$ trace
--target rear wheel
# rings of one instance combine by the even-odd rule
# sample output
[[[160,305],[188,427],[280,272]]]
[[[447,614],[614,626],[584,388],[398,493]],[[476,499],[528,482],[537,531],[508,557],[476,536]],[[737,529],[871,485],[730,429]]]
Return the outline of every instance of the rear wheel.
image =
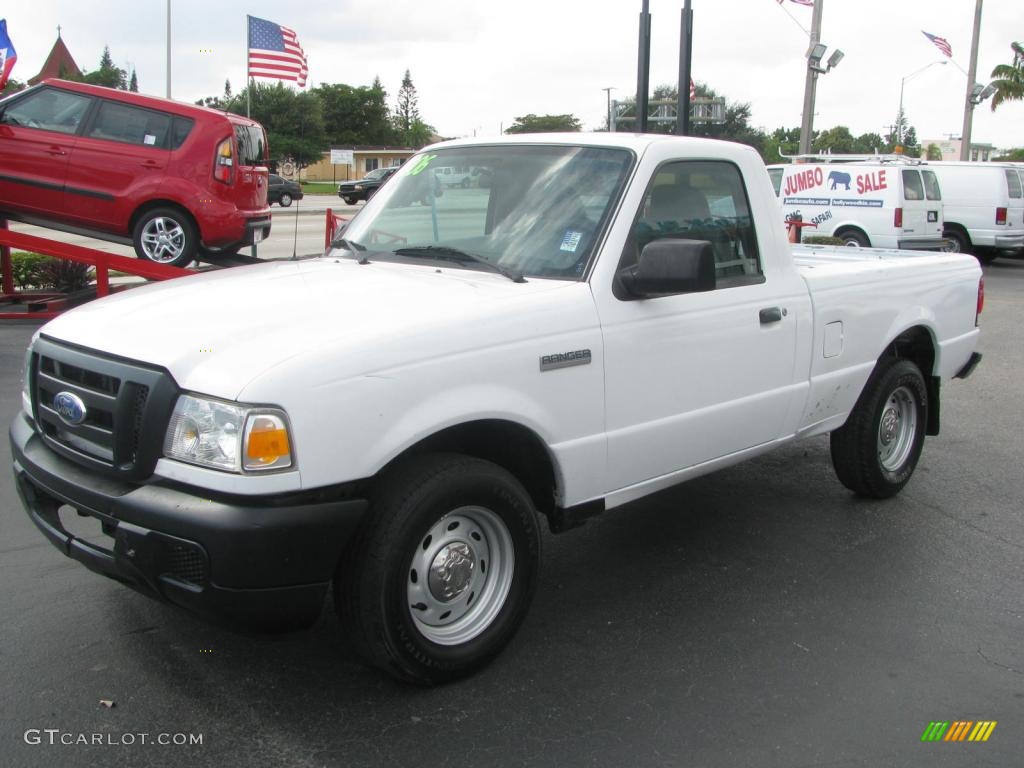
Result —
[[[530,497],[519,482],[503,468],[483,460],[452,454],[429,454],[402,463],[382,477],[363,526],[343,556],[335,580],[335,594],[339,615],[358,656],[399,678],[426,685],[442,683],[470,674],[496,656],[512,637],[526,613],[536,583],[540,545],[539,529]]]
[[[843,245],[850,247],[870,247],[870,242],[865,234],[856,230],[845,230],[835,235],[843,240]]]
[[[872,374],[845,425],[831,433],[831,456],[837,476],[845,486],[859,495],[876,498],[887,498],[899,492],[912,476],[923,448],[927,413],[927,391],[922,374],[915,364],[907,360],[888,358],[880,362]]]
[[[138,219],[133,231],[133,242],[135,251],[139,258],[162,264],[184,267],[194,260],[198,247],[198,239],[195,226],[190,217],[181,210],[161,207],[149,210]]]
[[[943,237],[948,241],[947,252],[962,253],[971,253],[971,243],[965,232],[957,229],[948,229],[943,232]]]

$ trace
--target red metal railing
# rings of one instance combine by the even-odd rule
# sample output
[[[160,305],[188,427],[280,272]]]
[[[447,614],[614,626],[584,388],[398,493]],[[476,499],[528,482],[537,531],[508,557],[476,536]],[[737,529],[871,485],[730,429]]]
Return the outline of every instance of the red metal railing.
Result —
[[[95,266],[96,275],[96,296],[101,297],[110,294],[109,273],[110,269],[155,280],[169,279],[194,274],[191,270],[108,253],[94,249],[17,232],[10,231],[5,220],[0,219],[0,286],[2,293],[0,300],[7,302],[40,297],[36,294],[30,297],[17,292],[14,285],[11,247]],[[24,312],[0,312],[0,319],[49,319],[58,315],[59,310]],[[51,299],[58,295],[50,293],[45,296]]]

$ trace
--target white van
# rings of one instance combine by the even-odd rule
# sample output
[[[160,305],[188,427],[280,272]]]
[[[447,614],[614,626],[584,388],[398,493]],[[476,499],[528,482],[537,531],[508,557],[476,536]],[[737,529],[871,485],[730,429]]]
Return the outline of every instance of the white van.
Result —
[[[1013,163],[981,162],[935,162],[928,165],[936,173],[944,193],[945,235],[954,250],[973,253],[983,262],[990,262],[1002,252],[1021,251],[1024,247],[1024,169]]]
[[[941,187],[934,174],[920,162],[897,155],[885,156],[814,155],[800,157],[796,163],[769,165],[768,170],[785,216],[798,215],[817,227],[804,229],[804,235],[828,235],[840,238],[849,246],[925,250],[943,250],[947,245],[943,235],[943,209]]]

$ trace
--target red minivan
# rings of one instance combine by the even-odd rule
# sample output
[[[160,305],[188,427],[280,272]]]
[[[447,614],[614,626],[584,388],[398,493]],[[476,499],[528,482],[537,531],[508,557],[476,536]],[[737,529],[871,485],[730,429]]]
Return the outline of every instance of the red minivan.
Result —
[[[0,216],[133,245],[139,258],[183,267],[199,255],[231,254],[269,236],[272,215],[267,201],[268,151],[265,131],[259,123],[237,115],[131,92],[54,79],[0,100]]]

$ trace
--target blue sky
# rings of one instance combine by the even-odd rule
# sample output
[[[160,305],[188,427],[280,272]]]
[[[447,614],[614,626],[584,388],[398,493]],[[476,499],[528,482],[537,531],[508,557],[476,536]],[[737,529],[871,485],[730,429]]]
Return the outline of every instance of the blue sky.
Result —
[[[289,4],[267,0],[172,0],[172,95],[186,101],[220,93],[227,77],[238,90],[245,77],[245,14],[266,18],[294,28],[308,55],[311,81],[368,84],[379,74],[393,102],[404,70],[409,67],[418,90],[421,114],[445,136],[492,135],[524,113],[574,113],[588,128],[600,125],[605,115],[605,87],[614,87],[613,99],[635,92],[637,23],[641,0],[519,0],[509,3],[463,0],[334,0]],[[956,64],[968,69],[974,0],[824,0],[823,42],[846,52],[840,67],[819,80],[815,128],[846,124],[854,133],[881,132],[896,119],[901,78],[943,58],[919,31],[923,28],[950,41]],[[751,102],[755,127],[799,126],[807,36],[774,0],[695,0],[694,75],[731,99]],[[81,66],[94,68],[106,43],[120,66],[135,65],[142,91],[163,96],[165,88],[165,0],[44,0],[4,4],[9,32],[20,56],[12,76],[22,80],[37,73],[61,23],[65,41]],[[920,139],[961,133],[966,74],[953,63],[930,68],[906,82],[903,106]],[[985,0],[978,72],[983,83],[994,65],[1011,60],[1010,41],[1024,39],[1024,8],[1019,0]],[[652,86],[676,81],[680,0],[650,0],[653,17]],[[991,112],[987,104],[975,110],[974,140],[1003,146],[1024,146],[1024,103]],[[809,29],[811,10],[787,1],[784,8]]]

